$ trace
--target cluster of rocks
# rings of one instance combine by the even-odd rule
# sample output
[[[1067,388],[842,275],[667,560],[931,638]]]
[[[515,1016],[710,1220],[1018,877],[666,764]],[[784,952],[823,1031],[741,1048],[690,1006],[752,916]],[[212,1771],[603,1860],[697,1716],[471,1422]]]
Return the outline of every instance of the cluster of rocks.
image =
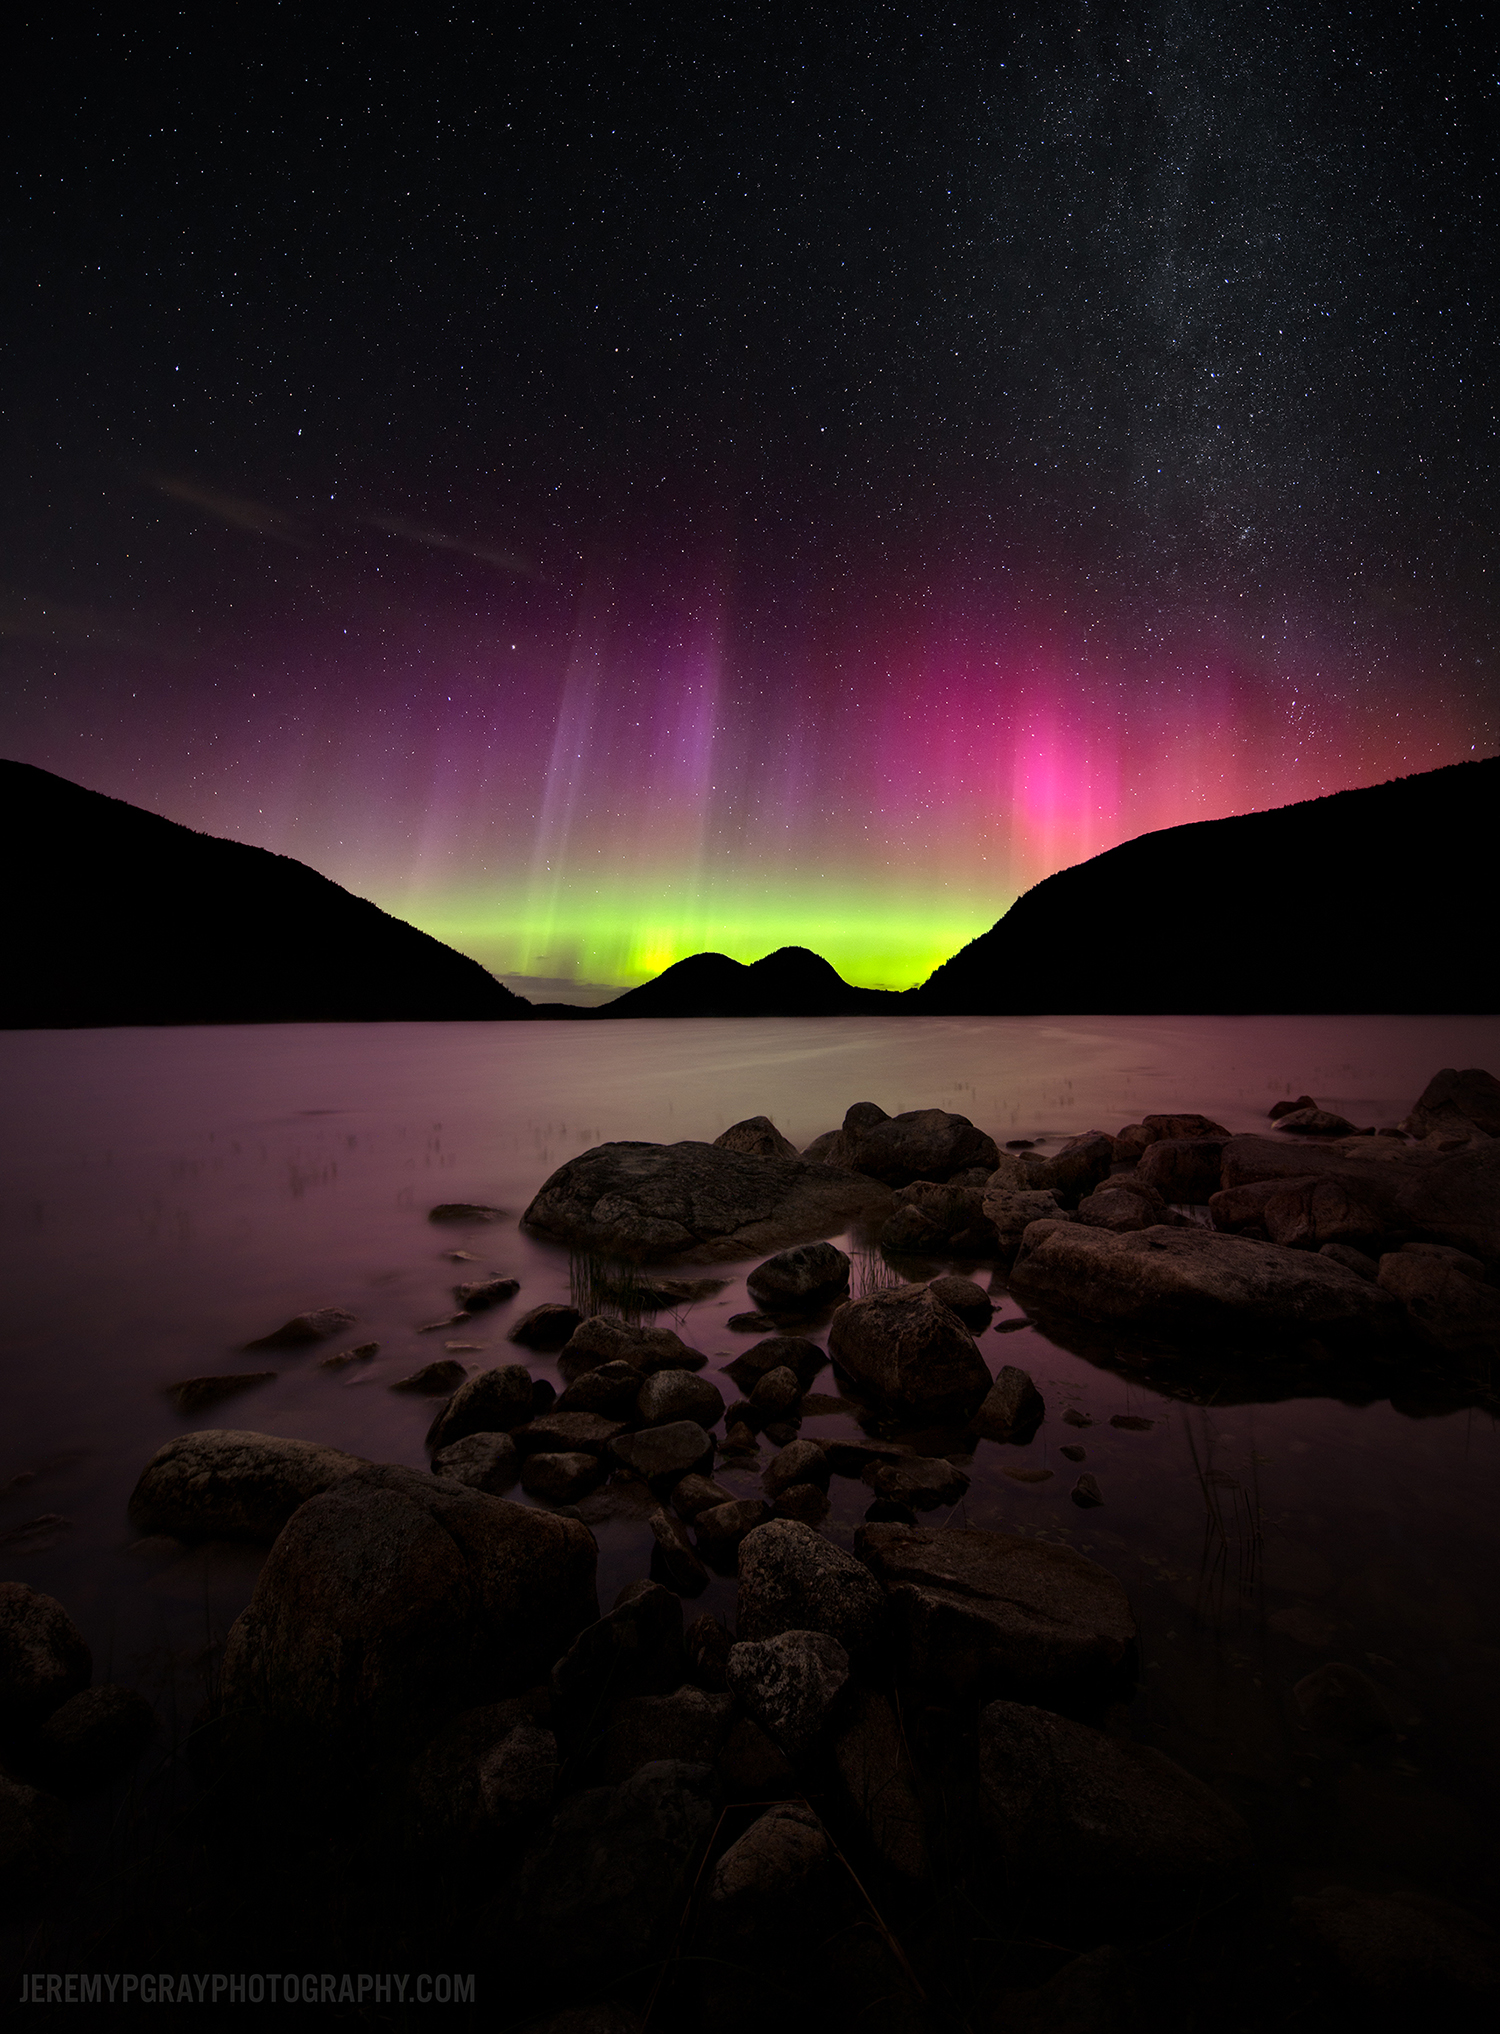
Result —
[[[16,1581],[0,1582],[0,1896],[8,1900],[32,1893],[54,1876],[68,1854],[67,1803],[107,1787],[138,1758],[156,1731],[156,1718],[144,1697],[122,1685],[94,1682],[91,1650],[65,1608],[53,1598]]]

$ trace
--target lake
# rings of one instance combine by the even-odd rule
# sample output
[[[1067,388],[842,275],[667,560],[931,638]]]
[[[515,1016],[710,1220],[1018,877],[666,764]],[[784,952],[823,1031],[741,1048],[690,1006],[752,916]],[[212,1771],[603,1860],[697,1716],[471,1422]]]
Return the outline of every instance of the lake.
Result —
[[[958,1110],[995,1137],[1052,1140],[1159,1112],[1200,1110],[1236,1131],[1263,1129],[1272,1102],[1304,1091],[1361,1124],[1394,1124],[1441,1065],[1500,1067],[1500,1021],[1462,1018],[1158,1018],[318,1025],[15,1033],[0,1038],[5,1129],[0,1227],[5,1289],[0,1572],[58,1597],[92,1644],[96,1676],[142,1686],[172,1733],[198,1705],[228,1624],[247,1600],[261,1556],[252,1549],[136,1549],[124,1506],[144,1462],[176,1432],[229,1425],[330,1443],[364,1456],[421,1467],[433,1403],[387,1387],[458,1338],[478,1368],[513,1358],[505,1321],[538,1301],[569,1298],[568,1255],[521,1235],[514,1219],[558,1163],[605,1139],[711,1139],[738,1118],[765,1113],[801,1148],[857,1101]],[[1212,1404],[1212,1350],[1193,1365],[1190,1393],[1166,1396],[1098,1350],[1073,1353],[1027,1326],[978,1338],[991,1369],[1017,1362],[1032,1372],[1050,1416],[1027,1447],[980,1443],[960,1520],[1067,1541],[1121,1574],[1142,1627],[1142,1678],[1129,1726],[1229,1794],[1296,1882],[1400,1883],[1470,1897],[1497,1801],[1495,1576],[1500,1566],[1496,1423],[1470,1403],[1308,1396]],[[1304,1730],[1293,1685],[1327,1659],[1354,1663],[1382,1688],[1401,1741],[1366,1757]],[[351,1308],[376,1360],[330,1371],[312,1353],[237,1354],[291,1314],[325,1305]],[[585,1506],[600,1542],[600,1599],[647,1571],[650,1535],[628,1495]],[[744,1264],[712,1298],[663,1319],[709,1356],[709,1378],[753,1340],[725,1326],[746,1301]],[[177,1414],[162,1387],[185,1376],[266,1366],[277,1378],[192,1420]],[[454,1278],[496,1272],[520,1278],[517,1300],[461,1329],[420,1331],[451,1311]],[[428,1223],[430,1206],[463,1199],[502,1206],[505,1223],[457,1233]],[[1106,1501],[1089,1513],[1068,1502],[1076,1470],[1056,1450],[1081,1440]],[[848,1543],[871,1493],[835,1477],[828,1532]],[[754,1474],[726,1468],[722,1480],[750,1495]],[[1023,1318],[999,1286],[996,1323]],[[702,1605],[724,1610],[731,1587],[715,1582]],[[1077,1433],[1058,1418],[1070,1406],[1094,1422]],[[1008,1468],[1055,1472],[1022,1483]]]

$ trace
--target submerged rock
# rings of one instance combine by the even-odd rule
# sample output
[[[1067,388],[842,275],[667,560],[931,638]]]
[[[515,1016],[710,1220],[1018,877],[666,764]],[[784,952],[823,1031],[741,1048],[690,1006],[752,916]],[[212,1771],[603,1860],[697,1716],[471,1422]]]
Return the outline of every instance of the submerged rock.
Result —
[[[595,1543],[580,1523],[410,1470],[368,1467],[301,1506],[272,1547],[249,1606],[232,1628],[222,1664],[225,1714],[256,1722],[286,1739],[338,1755],[407,1740],[437,1716],[533,1684],[576,1632],[595,1616]]]
[[[212,1429],[177,1437],[158,1450],[144,1470],[127,1505],[131,1522],[142,1535],[166,1535],[185,1540],[224,1539],[270,1544],[301,1504],[369,1465],[361,1458],[305,1441],[248,1431]]]
[[[974,1280],[960,1275],[950,1274],[931,1280],[928,1287],[933,1297],[956,1313],[972,1333],[978,1333],[988,1326],[995,1308],[988,1292]]]
[[[1434,1348],[1450,1352],[1500,1347],[1500,1290],[1481,1281],[1452,1261],[1402,1250],[1381,1256],[1378,1271],[1379,1285],[1400,1300],[1415,1331]]]
[[[556,1302],[544,1302],[529,1309],[509,1326],[506,1339],[518,1345],[544,1351],[556,1350],[566,1344],[583,1319],[578,1309],[570,1305]]]
[[[470,1313],[485,1311],[513,1297],[519,1289],[519,1281],[513,1277],[495,1276],[484,1280],[462,1283],[454,1287],[454,1297],[463,1310]]]
[[[874,1462],[864,1471],[863,1478],[877,1497],[910,1507],[914,1510],[929,1510],[956,1504],[968,1490],[970,1479],[965,1471],[941,1458],[930,1458],[915,1455],[897,1462]]]
[[[844,1303],[835,1313],[829,1335],[829,1351],[836,1364],[883,1406],[912,1415],[968,1414],[978,1406],[990,1388],[990,1374],[964,1322],[926,1287],[879,1291],[864,1299]]]
[[[1136,1628],[1126,1592],[1116,1575],[1071,1549],[978,1528],[934,1528],[878,1523],[859,1528],[855,1547],[887,1593],[901,1671],[911,1680],[950,1693],[1004,1694],[1066,1707],[1096,1707],[1129,1685],[1134,1673]]]
[[[467,1377],[466,1367],[460,1362],[452,1358],[433,1361],[422,1366],[416,1371],[392,1383],[388,1388],[392,1390],[427,1395],[451,1394]]]
[[[211,1375],[178,1381],[165,1387],[166,1392],[181,1413],[188,1415],[259,1385],[276,1380],[278,1373],[273,1370],[251,1373]]]
[[[712,1466],[715,1445],[712,1436],[695,1420],[679,1420],[663,1426],[618,1436],[610,1445],[613,1456],[637,1475],[654,1484],[664,1480],[674,1484],[687,1474]]]
[[[664,1370],[651,1375],[640,1385],[636,1406],[637,1418],[650,1425],[660,1425],[682,1420],[690,1420],[705,1428],[714,1427],[724,1415],[725,1403],[720,1390],[708,1380],[682,1370]]]
[[[532,1232],[574,1247],[637,1259],[676,1258],[705,1261],[743,1257],[761,1248],[776,1249],[884,1212],[889,1192],[864,1175],[797,1159],[756,1157],[690,1141],[669,1145],[620,1142],[595,1147],[559,1168],[544,1184],[522,1219]]]

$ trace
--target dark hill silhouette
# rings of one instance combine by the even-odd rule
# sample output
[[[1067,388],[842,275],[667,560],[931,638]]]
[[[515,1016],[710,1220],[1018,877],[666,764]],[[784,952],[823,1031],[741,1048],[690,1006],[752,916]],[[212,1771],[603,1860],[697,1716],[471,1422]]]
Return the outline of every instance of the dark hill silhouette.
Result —
[[[903,1005],[920,1014],[1157,1013],[1484,1013],[1500,1009],[1495,953],[1493,856],[1500,802],[1499,757],[1461,764],[1264,812],[1183,825],[1143,836],[1044,880],[1019,899],[998,923],[941,966]]]
[[[748,966],[716,952],[695,955],[673,965],[660,976],[589,1013],[599,1018],[797,1016],[876,1013],[903,1007],[905,999],[897,993],[858,988],[844,981],[827,961],[805,948],[786,946]]]
[[[32,766],[0,759],[0,846],[7,878],[3,922],[4,986],[0,990],[0,1024],[7,1028],[316,1020],[530,1018],[532,1008],[473,961],[288,857],[200,833]]]

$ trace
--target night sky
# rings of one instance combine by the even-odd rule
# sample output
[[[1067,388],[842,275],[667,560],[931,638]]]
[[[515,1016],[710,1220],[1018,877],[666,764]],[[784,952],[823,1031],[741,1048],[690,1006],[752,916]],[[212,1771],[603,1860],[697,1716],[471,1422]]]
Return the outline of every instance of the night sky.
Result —
[[[1494,752],[1500,741],[1494,593],[1497,63],[1492,28],[1473,10],[1064,3],[1021,8],[407,9],[399,22],[335,9],[190,7],[166,26],[54,10],[8,38],[0,750],[197,827],[289,853],[474,955],[531,994],[597,994],[707,947],[748,959],[795,941],[872,986],[915,982],[1043,875],[1153,827],[1267,806]]]

